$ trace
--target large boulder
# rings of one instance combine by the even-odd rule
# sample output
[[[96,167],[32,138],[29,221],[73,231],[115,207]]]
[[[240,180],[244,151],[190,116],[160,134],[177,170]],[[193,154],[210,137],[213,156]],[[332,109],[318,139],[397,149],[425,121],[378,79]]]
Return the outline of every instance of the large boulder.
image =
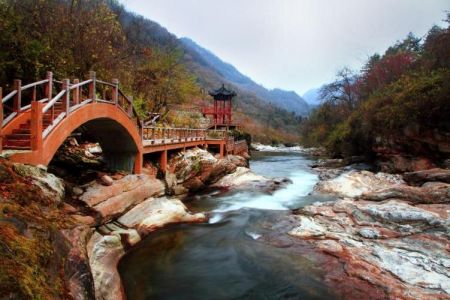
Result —
[[[412,202],[418,204],[420,203],[427,204],[450,203],[450,184],[439,182],[428,182],[419,187],[403,185],[399,185],[378,190],[372,191],[367,193],[363,193],[360,197],[362,199],[374,201],[381,201],[391,199],[400,199]]]
[[[159,198],[150,198],[139,204],[118,219],[118,222],[128,227],[137,229],[141,235],[145,235],[152,231],[171,223],[190,222],[202,222],[206,220],[206,216],[204,214],[200,213],[193,214],[189,213],[185,205],[179,199],[171,199],[164,197]]]
[[[60,202],[64,199],[65,191],[64,184],[63,180],[48,172],[44,166],[35,166],[16,163],[13,166],[14,171],[18,174],[23,177],[28,177],[32,179],[32,183],[40,187],[42,191],[45,195],[50,197],[54,199],[58,202]]]
[[[101,223],[104,223],[122,214],[126,211],[150,197],[155,196],[159,196],[164,195],[165,187],[162,181],[150,177],[146,175],[127,175],[121,179],[113,181],[113,185],[106,186],[96,183],[89,186],[84,194],[80,196],[80,200],[97,212]]]
[[[402,176],[383,173],[373,173],[369,171],[350,171],[342,174],[335,178],[329,180],[321,181],[314,187],[314,192],[320,194],[332,194],[343,197],[357,197],[365,193],[381,189],[405,184],[401,177]]]
[[[292,182],[289,178],[270,178],[266,177],[256,174],[248,168],[244,167],[237,167],[234,172],[223,177],[213,184],[212,187],[221,188],[225,188],[242,189],[246,190],[251,189],[255,189],[268,192],[272,192],[278,189],[283,187]]]
[[[120,235],[113,234],[104,236],[97,232],[96,231],[88,243],[87,250],[95,288],[95,299],[113,300],[114,299],[125,299],[122,288],[120,277],[117,271],[117,265],[120,259],[125,253],[124,248],[122,244]]]
[[[238,156],[230,155],[224,158],[215,158],[212,154],[205,150],[196,148],[179,154],[179,155],[169,160],[169,169],[174,170],[174,173],[177,180],[177,185],[181,185],[185,189],[192,192],[202,189],[216,182],[221,178],[226,175],[234,172],[238,166],[247,166],[248,162],[245,158]],[[170,184],[171,189],[174,191],[180,191],[180,189]],[[174,179],[166,180],[168,183],[172,183]]]
[[[426,182],[432,182],[437,181],[441,182],[450,183],[450,169],[446,169],[434,168],[433,169],[421,170],[423,171],[410,172],[404,173],[403,176],[404,180],[411,184],[422,184]]]
[[[86,247],[92,235],[93,231],[89,226],[78,226],[72,229],[63,230],[62,233],[68,244],[69,251],[65,260],[64,267],[64,275],[68,292],[71,298],[76,300],[91,299],[95,297],[94,284],[87,253]]]

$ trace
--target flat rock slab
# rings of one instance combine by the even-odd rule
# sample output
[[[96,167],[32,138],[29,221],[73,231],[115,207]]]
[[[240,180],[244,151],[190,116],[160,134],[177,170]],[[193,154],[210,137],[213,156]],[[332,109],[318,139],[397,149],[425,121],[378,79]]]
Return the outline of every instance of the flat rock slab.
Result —
[[[169,199],[165,197],[160,198],[150,198],[139,204],[118,219],[120,223],[130,228],[135,228],[142,234],[147,234],[152,231],[163,226],[171,223],[188,222],[202,222],[206,220],[205,214],[200,213],[194,214],[190,214],[184,204],[179,199]]]
[[[87,188],[83,195],[80,196],[80,200],[86,203],[90,208],[114,196],[118,195],[122,193],[127,192],[136,188],[152,179],[146,175],[127,175],[121,179],[113,181],[113,184],[109,186],[105,186],[98,183],[93,184]]]
[[[153,179],[149,179],[142,184],[135,188],[131,190],[121,193],[116,196],[110,198],[94,206],[93,209],[99,213],[104,221],[108,221],[123,214],[124,212],[145,200],[146,199],[153,196],[159,196],[163,195],[165,189],[164,185],[161,181]]]
[[[314,189],[314,193],[325,194],[332,194],[343,197],[358,197],[365,193],[385,188],[391,187],[395,185],[404,185],[405,183],[399,175],[395,175],[384,173],[373,173],[369,171],[351,171],[344,173],[337,177],[332,179],[319,182]]]

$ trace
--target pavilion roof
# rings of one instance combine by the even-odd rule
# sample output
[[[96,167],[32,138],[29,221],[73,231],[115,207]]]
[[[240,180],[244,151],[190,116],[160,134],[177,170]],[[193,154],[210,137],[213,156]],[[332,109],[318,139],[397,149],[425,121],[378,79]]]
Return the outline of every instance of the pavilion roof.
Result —
[[[226,88],[225,87],[223,83],[222,86],[222,87],[218,89],[211,91],[209,91],[209,95],[213,96],[215,98],[229,97],[233,97],[236,96],[236,93],[233,91]]]

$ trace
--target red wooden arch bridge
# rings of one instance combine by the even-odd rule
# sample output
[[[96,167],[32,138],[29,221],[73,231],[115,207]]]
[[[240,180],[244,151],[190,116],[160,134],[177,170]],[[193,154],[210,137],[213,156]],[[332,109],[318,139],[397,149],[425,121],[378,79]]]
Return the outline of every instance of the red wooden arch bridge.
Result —
[[[10,92],[3,96],[0,87],[0,152],[7,153],[13,162],[48,165],[61,144],[77,129],[83,126],[90,134],[97,139],[105,154],[109,167],[113,169],[141,172],[145,154],[154,154],[158,157],[161,169],[166,171],[168,151],[200,146],[217,148],[221,156],[229,154],[241,154],[248,151],[246,141],[236,141],[223,130],[214,130],[183,128],[166,128],[154,126],[145,126],[133,109],[132,98],[125,95],[119,86],[118,79],[108,82],[97,79],[95,73],[91,71],[89,80],[81,81],[75,79],[72,83],[67,79],[60,81],[54,79],[52,73],[48,72],[45,79],[24,85],[18,80],[14,80],[14,84]]]

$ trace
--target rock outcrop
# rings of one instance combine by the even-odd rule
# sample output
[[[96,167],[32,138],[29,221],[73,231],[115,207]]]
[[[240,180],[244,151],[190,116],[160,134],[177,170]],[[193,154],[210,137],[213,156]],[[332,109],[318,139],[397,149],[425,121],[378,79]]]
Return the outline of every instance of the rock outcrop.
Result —
[[[191,222],[202,222],[206,220],[205,214],[200,213],[194,214],[188,213],[186,206],[179,199],[169,199],[165,197],[160,198],[151,198],[137,205],[132,209],[118,219],[118,222],[128,227],[137,229],[141,235],[145,235],[170,223]]]
[[[318,202],[298,210],[281,223],[288,224],[286,233],[293,238],[291,245],[302,249],[297,251],[310,253],[311,259],[317,259],[324,265],[326,282],[335,290],[337,295],[347,299],[440,299],[450,299],[450,257],[448,253],[450,198],[450,184],[436,180],[446,181],[448,172],[441,169],[433,169],[405,174],[405,179],[416,186],[407,185],[400,175],[362,171],[344,171],[340,168],[340,174],[333,178],[319,182],[314,189],[316,193],[329,194],[339,197],[337,201],[320,203]],[[277,243],[265,238],[269,243]]]
[[[164,195],[165,187],[162,181],[150,177],[146,175],[128,175],[118,180],[114,180],[111,186],[105,186],[96,182],[88,186],[83,194],[78,198],[93,210],[98,213],[99,222],[104,223],[112,219],[121,215],[126,211],[150,197]]]
[[[383,293],[365,297],[373,299],[448,299],[450,295],[450,258],[448,254],[448,213],[450,205],[421,205],[415,206],[400,200],[392,200],[380,202],[364,201],[357,201],[353,199],[343,199],[335,202],[317,203],[297,211],[293,223],[298,222],[289,231],[289,235],[302,240],[316,251],[326,254],[330,260],[336,260],[343,265],[342,274],[330,273],[325,275],[327,280],[339,293],[339,285],[344,285],[348,282],[361,282],[354,285],[355,295],[358,288],[372,289]],[[343,294],[345,298],[357,299],[351,295]]]
[[[202,149],[196,148],[180,154],[168,162],[169,168],[175,176],[174,178],[170,178],[169,185],[174,194],[178,194],[184,191],[194,192],[203,189],[216,182],[222,177],[235,171],[237,167],[244,167],[248,166],[248,161],[244,158],[240,156],[229,155],[224,158],[217,158],[207,151]]]
[[[143,237],[151,232],[168,224],[184,222],[202,222],[206,220],[206,216],[203,213],[191,214],[180,200],[164,198],[150,198],[137,205],[117,220],[102,226],[94,233],[87,246],[90,266],[92,273],[95,289],[95,299],[124,299],[124,297],[119,274],[117,270],[117,264],[128,248],[139,242]]]
[[[406,185],[400,175],[395,175],[383,173],[373,173],[369,171],[350,171],[344,173],[333,179],[321,181],[314,187],[314,192],[321,194],[331,194],[342,197],[356,197],[368,192],[390,187],[395,186]]]
[[[237,167],[234,172],[223,177],[210,187],[222,188],[243,189],[241,190],[255,189],[267,192],[272,192],[283,187],[292,182],[289,178],[270,178],[266,177],[256,174],[248,168],[244,167]]]
[[[34,166],[16,163],[13,166],[14,171],[18,174],[23,177],[28,177],[32,179],[32,184],[39,186],[41,190],[45,195],[54,199],[58,202],[61,202],[63,199],[65,194],[64,181],[49,172],[48,174],[45,166]]]
[[[441,182],[450,183],[450,169],[446,169],[435,168],[413,172],[408,172],[403,174],[404,179],[408,182],[408,183],[417,185],[418,184],[422,184],[426,182],[434,182],[438,181]]]
[[[93,299],[95,296],[94,283],[90,267],[86,246],[93,233],[93,229],[88,226],[77,226],[76,228],[63,230],[62,233],[66,239],[70,249],[65,260],[64,275],[69,295],[74,299]]]
[[[117,264],[125,252],[119,234],[114,234],[103,236],[99,233],[95,231],[87,246],[91,270],[94,281],[95,291],[95,299],[124,299],[120,278],[120,277],[117,271]]]

